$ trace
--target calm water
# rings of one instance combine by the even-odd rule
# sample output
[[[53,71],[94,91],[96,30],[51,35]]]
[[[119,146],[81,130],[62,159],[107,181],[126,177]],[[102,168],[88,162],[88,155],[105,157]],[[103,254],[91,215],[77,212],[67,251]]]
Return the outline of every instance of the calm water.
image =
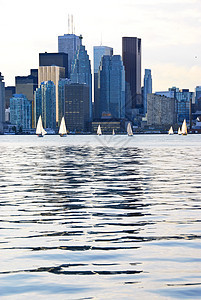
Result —
[[[130,136],[70,136],[63,138],[56,136],[47,136],[40,138],[33,136],[0,136],[1,153],[0,158],[0,299],[7,299],[126,299],[201,299],[201,135],[176,136],[158,135]]]

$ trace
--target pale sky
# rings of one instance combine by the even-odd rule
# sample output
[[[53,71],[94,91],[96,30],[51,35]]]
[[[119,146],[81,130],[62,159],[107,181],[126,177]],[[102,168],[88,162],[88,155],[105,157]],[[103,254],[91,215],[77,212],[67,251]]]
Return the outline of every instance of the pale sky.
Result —
[[[142,38],[142,83],[145,68],[152,69],[153,91],[167,90],[169,87],[176,86],[180,88],[189,88],[192,92],[197,85],[201,85],[201,0],[103,0],[99,1],[93,0],[37,0],[33,1],[23,0],[0,0],[1,39],[0,54],[0,71],[4,75],[6,85],[14,85],[15,76],[27,76],[31,68],[38,68],[39,52],[58,52],[58,35],[68,34],[68,14],[74,14],[75,34],[83,36],[83,43],[86,47],[93,67],[93,46],[100,45],[102,35],[102,45],[114,47],[114,54],[122,54],[122,36],[130,36]]]

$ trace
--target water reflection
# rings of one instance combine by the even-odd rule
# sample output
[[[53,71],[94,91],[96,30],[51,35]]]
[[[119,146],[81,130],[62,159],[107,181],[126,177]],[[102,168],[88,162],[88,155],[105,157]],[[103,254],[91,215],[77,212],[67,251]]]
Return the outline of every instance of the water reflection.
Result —
[[[195,156],[196,166],[190,160],[186,161],[186,151],[170,147],[173,156],[169,156],[170,148],[159,148],[127,147],[121,148],[101,146],[92,147],[88,145],[79,146],[53,145],[10,148],[0,154],[1,169],[0,174],[0,202],[1,254],[3,258],[0,274],[0,283],[7,276],[26,274],[24,281],[29,285],[30,279],[28,273],[43,279],[43,287],[38,289],[38,296],[47,285],[58,276],[62,285],[67,279],[73,287],[76,281],[78,289],[74,291],[75,299],[94,298],[102,288],[104,299],[124,299],[122,295],[126,295],[126,299],[133,299],[133,287],[137,296],[149,297],[157,291],[160,297],[173,297],[172,289],[184,284],[186,289],[190,287],[197,293],[196,286],[200,284],[191,277],[200,263],[199,257],[200,241],[199,222],[200,201],[197,194],[200,189],[200,159]],[[181,284],[182,276],[172,284],[171,279],[182,273],[188,272],[188,282]],[[18,291],[16,286],[11,292],[2,290],[3,295],[12,295],[13,300]],[[23,293],[31,295],[36,290],[35,286],[27,292],[25,286]],[[58,289],[55,283],[54,290],[49,292],[53,299]],[[96,276],[96,281],[91,281],[90,276]],[[63,294],[71,293],[64,289]],[[79,288],[84,283],[85,289]]]

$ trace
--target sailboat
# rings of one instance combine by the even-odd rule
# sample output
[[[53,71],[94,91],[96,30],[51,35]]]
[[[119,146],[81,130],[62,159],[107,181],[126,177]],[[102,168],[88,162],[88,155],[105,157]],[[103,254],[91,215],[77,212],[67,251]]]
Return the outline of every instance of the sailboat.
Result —
[[[187,135],[187,127],[186,120],[184,119],[181,130],[182,134],[183,135]]]
[[[181,135],[182,133],[180,127],[178,129],[178,135]]]
[[[98,124],[97,135],[102,135],[101,126],[99,125]]]
[[[60,124],[59,133],[61,138],[62,137],[63,137],[67,135],[66,125],[65,124],[65,120],[63,116]]]
[[[115,135],[115,131],[114,128],[112,134]]]
[[[131,127],[131,123],[129,122],[127,126],[127,132],[128,136],[133,136],[132,128]]]
[[[173,135],[174,134],[173,127],[171,126],[168,132],[169,135]]]
[[[42,137],[46,134],[48,133],[44,130],[42,123],[42,119],[40,114],[38,121],[36,131],[36,135],[37,133],[38,137]]]

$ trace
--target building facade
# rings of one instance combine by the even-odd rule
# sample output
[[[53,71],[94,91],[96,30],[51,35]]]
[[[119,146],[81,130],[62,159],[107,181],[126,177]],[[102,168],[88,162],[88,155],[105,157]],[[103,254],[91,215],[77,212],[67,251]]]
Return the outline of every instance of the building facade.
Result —
[[[65,86],[70,84],[71,82],[71,80],[66,78],[67,79],[63,79],[59,80],[58,87],[58,93],[59,103],[59,108],[58,106],[59,113],[58,111],[59,117],[58,124],[62,123],[61,122],[62,117],[65,116]]]
[[[0,134],[2,134],[4,130],[3,129],[4,124],[5,120],[5,84],[3,80],[4,80],[4,78],[1,73],[0,71]]]
[[[147,111],[147,95],[152,93],[152,81],[151,70],[149,69],[145,69],[144,81],[143,96],[143,103],[144,115],[146,115]]]
[[[125,118],[125,72],[122,60],[120,55],[115,55],[113,56],[107,55],[102,57],[101,64],[99,69],[98,78],[98,86],[100,98],[100,102],[99,111],[98,117],[101,118],[104,113],[110,114],[112,118],[122,119]]]
[[[94,58],[94,117],[97,118],[99,117],[100,113],[100,101],[98,85],[98,74],[101,61],[101,58],[105,55],[113,55],[113,48],[105,46],[94,46],[93,50]]]
[[[60,53],[64,53],[68,54],[68,74],[70,77],[72,62],[76,53],[79,48],[80,44],[80,41],[79,36],[74,35],[76,34],[65,34],[62,36],[58,36],[58,52]]]
[[[131,111],[132,109],[141,108],[142,106],[141,83],[141,39],[140,39],[136,37],[123,37],[122,40],[122,56],[123,62],[125,69],[126,91],[126,115],[127,113],[130,119],[131,116]]]
[[[10,123],[14,126],[15,126],[18,131],[24,131],[28,130],[32,128],[32,101],[28,100],[26,96],[22,94],[14,94],[12,98],[10,100]]]
[[[71,83],[73,84],[65,85],[65,120],[67,128],[68,131],[73,132],[87,132],[89,129],[90,116],[89,95],[89,86],[85,84],[83,84]]]
[[[92,120],[92,83],[91,64],[89,59],[89,55],[88,55],[84,45],[82,45],[82,37],[80,37],[80,44],[79,48],[76,53],[76,54],[72,63],[72,67],[70,79],[71,79],[72,83],[85,84],[89,87],[89,117],[91,122]]]
[[[166,127],[173,126],[176,122],[175,99],[173,98],[167,98],[169,97],[153,94],[148,94],[147,97],[147,125],[157,127]]]
[[[12,98],[12,97],[16,92],[15,86],[9,86],[5,87],[5,107],[7,110],[10,106],[10,98]]]
[[[65,69],[65,78],[69,77],[68,76],[68,54],[64,53],[50,53],[44,52],[46,53],[39,53],[39,66],[53,66],[64,67]]]
[[[38,119],[41,114],[44,128],[48,128],[51,129],[56,130],[56,90],[54,82],[50,81],[45,81],[41,83],[39,88],[35,91],[35,103],[34,101],[35,107],[35,124],[37,124]]]
[[[41,83],[45,81],[51,81],[54,83],[56,90],[56,121],[58,124],[59,116],[59,106],[58,87],[58,83],[60,79],[65,78],[65,69],[64,67],[54,66],[39,66],[38,87]]]

